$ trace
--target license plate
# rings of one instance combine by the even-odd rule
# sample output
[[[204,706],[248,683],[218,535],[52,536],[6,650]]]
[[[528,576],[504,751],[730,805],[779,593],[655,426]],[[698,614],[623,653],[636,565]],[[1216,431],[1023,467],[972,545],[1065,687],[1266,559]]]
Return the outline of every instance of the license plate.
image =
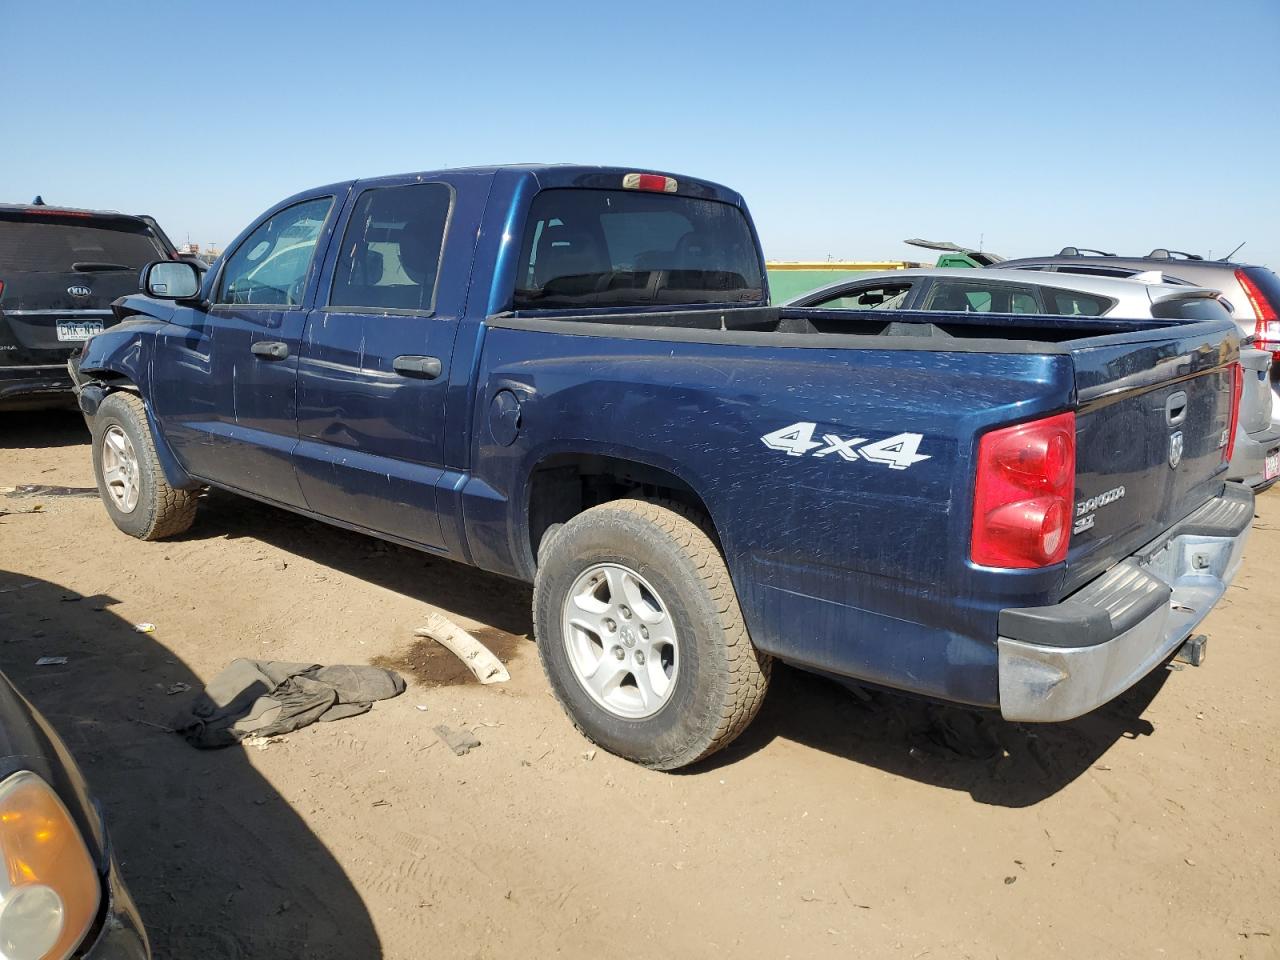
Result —
[[[1268,454],[1265,459],[1264,466],[1264,480],[1270,480],[1280,476],[1280,450],[1276,450]]]
[[[103,331],[105,325],[100,321],[59,321],[56,326],[57,340],[65,342],[82,342]]]

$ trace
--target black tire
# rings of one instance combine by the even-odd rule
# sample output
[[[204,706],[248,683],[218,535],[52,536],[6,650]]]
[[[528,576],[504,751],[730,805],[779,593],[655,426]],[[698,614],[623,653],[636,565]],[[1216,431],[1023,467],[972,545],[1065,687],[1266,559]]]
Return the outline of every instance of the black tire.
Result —
[[[132,393],[117,390],[105,398],[91,422],[93,466],[100,495],[109,516],[120,530],[139,539],[151,541],[177,535],[187,530],[194,521],[199,491],[176,490],[169,484],[159,463],[154,443],[141,399]],[[137,503],[131,510],[125,510],[117,504],[104,477],[104,440],[113,427],[118,427],[132,444],[137,466]]]
[[[770,675],[771,659],[753,648],[722,555],[707,531],[702,515],[677,503],[626,499],[599,505],[571,519],[542,542],[534,592],[534,624],[540,658],[554,693],[577,728],[592,741],[612,753],[653,769],[671,770],[691,764],[730,744],[749,724],[762,703]],[[586,691],[571,663],[562,618],[571,587],[585,571],[600,563],[625,565],[649,582],[663,602],[679,638],[679,665],[669,697],[656,714],[638,720],[622,717],[604,707]]]

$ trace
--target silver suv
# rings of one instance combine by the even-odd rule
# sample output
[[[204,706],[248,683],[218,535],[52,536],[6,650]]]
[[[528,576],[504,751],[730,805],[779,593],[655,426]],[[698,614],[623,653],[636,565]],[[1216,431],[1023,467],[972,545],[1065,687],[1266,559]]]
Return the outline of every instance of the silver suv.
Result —
[[[1222,292],[1243,335],[1256,338],[1255,347],[1272,353],[1276,361],[1270,374],[1273,397],[1272,419],[1280,425],[1280,278],[1268,268],[1224,260],[1208,260],[1198,255],[1159,247],[1145,256],[1127,257],[1101,251],[1068,246],[1056,255],[1008,260],[997,264],[1000,270],[1045,271],[1068,275],[1084,275],[1123,278],[1160,270],[1166,282],[1213,288]]]
[[[910,310],[1043,314],[1077,317],[1111,316],[1129,318],[1188,319],[1226,319],[1234,307],[1216,289],[1194,286],[1186,282],[1171,282],[1162,274],[1135,270],[1125,279],[1082,274],[1066,275],[1066,271],[1032,272],[1026,268],[1010,270],[1003,264],[987,269],[925,268],[853,276],[794,298],[787,305],[844,311],[871,310]],[[1273,394],[1268,388],[1272,358],[1269,352],[1241,349],[1242,395],[1229,479],[1242,481],[1260,492],[1280,480],[1280,423],[1273,422]]]

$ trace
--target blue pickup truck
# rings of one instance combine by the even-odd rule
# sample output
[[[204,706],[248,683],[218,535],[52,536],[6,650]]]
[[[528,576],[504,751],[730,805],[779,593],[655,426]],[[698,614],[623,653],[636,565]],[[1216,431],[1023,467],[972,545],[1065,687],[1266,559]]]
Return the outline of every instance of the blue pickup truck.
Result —
[[[585,166],[515,166],[443,171],[330,184],[283,200],[250,225],[206,275],[187,262],[159,261],[143,271],[143,293],[116,301],[119,324],[94,337],[69,366],[93,436],[93,460],[105,509],[120,530],[145,540],[175,535],[193,523],[199,490],[207,484],[534,584],[534,630],[549,683],[576,726],[602,747],[652,768],[680,768],[728,744],[758,712],[774,658],[831,676],[997,710],[1018,721],[1074,718],[1113,698],[1175,652],[1224,591],[1237,568],[1254,511],[1251,492],[1223,482],[1237,415],[1239,333],[1232,322],[770,308],[761,247],[741,196],[716,184],[681,176]]]

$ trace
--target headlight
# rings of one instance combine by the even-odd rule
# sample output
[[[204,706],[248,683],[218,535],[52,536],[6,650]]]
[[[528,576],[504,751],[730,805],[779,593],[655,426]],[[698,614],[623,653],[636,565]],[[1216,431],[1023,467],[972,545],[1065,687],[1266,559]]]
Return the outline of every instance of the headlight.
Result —
[[[79,946],[96,917],[101,898],[101,881],[82,837],[64,805],[50,787],[35,773],[21,770],[0,783],[0,854],[5,868],[0,878],[0,960],[65,960]]]

